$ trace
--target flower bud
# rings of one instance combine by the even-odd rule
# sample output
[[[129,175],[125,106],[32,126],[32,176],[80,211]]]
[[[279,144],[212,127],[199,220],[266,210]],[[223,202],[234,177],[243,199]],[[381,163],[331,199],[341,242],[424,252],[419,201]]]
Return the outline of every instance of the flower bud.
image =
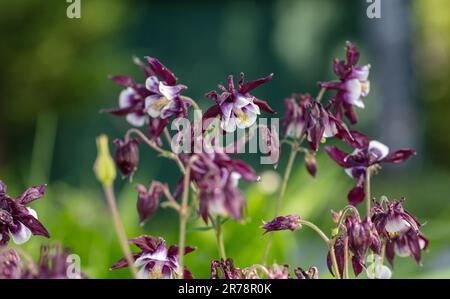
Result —
[[[161,183],[157,181],[152,181],[148,190],[145,186],[139,184],[135,187],[138,191],[138,195],[137,208],[141,225],[143,225],[145,221],[152,217],[158,208],[159,206],[161,196],[163,191],[163,187]]]
[[[96,175],[98,180],[105,186],[111,186],[116,176],[116,170],[112,159],[110,153],[108,145],[108,137],[105,135],[100,135],[97,139],[97,152],[98,152],[96,161],[94,165],[94,171]]]
[[[113,141],[116,146],[116,150],[114,158],[117,166],[124,177],[132,176],[135,171],[136,171],[139,160],[139,153],[138,142],[135,138],[128,141],[124,142],[118,139]]]
[[[305,165],[307,170],[312,177],[315,177],[317,172],[316,159],[315,154],[310,152],[311,151],[306,151],[304,155]]]
[[[301,224],[299,223],[300,217],[299,215],[289,215],[285,216],[279,216],[272,220],[272,221],[266,223],[261,227],[266,230],[264,233],[265,234],[272,231],[288,230],[293,231],[297,230],[301,228]]]

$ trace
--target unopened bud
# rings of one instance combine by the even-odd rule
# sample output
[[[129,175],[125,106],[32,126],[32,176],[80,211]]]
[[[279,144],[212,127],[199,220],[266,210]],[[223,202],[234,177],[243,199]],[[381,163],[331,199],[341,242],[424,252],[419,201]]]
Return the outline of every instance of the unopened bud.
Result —
[[[116,178],[116,171],[115,167],[114,162],[110,154],[108,143],[108,137],[105,135],[101,135],[96,139],[97,145],[97,158],[94,165],[94,171],[97,178],[104,186],[111,186]]]

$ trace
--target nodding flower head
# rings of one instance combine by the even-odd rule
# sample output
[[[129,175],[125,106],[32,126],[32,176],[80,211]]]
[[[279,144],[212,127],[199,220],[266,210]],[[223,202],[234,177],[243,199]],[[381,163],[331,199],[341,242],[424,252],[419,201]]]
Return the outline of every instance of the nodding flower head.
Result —
[[[152,181],[148,189],[144,186],[140,184],[137,185],[136,188],[138,192],[138,196],[137,207],[139,218],[142,225],[144,222],[152,217],[158,208],[163,191],[163,190],[168,187],[157,181]]]
[[[300,217],[299,215],[288,215],[286,216],[279,216],[275,218],[271,221],[269,222],[265,222],[263,226],[261,228],[265,229],[265,232],[262,234],[265,234],[269,232],[276,231],[286,230],[295,231],[301,228],[301,224],[299,223]]]
[[[127,141],[123,142],[123,141],[119,139],[115,139],[114,144],[116,145],[116,149],[114,157],[115,162],[121,173],[123,177],[132,177],[134,173],[137,169],[139,161],[139,145],[138,147],[139,141],[136,139],[131,139]]]
[[[213,260],[211,263],[211,269],[210,278],[213,279],[243,279],[245,278],[245,274],[243,270],[239,268],[236,268],[232,259],[228,258],[227,260],[221,259],[220,261],[218,260]]]
[[[349,203],[356,206],[363,201],[365,196],[364,187],[366,176],[366,172],[368,168],[378,164],[387,163],[401,163],[416,153],[411,149],[401,149],[394,152],[390,152],[389,148],[380,142],[375,140],[370,141],[366,135],[356,131],[351,131],[352,136],[354,141],[349,143],[354,149],[353,153],[348,153],[335,146],[329,146],[325,147],[326,152],[334,161],[344,168],[346,173],[351,177],[357,180],[357,184],[348,194]]]
[[[189,102],[185,101],[180,94],[187,86],[176,84],[177,80],[173,73],[169,70],[155,58],[146,56],[148,66],[135,57],[135,62],[142,70],[146,78],[145,84],[137,83],[132,77],[120,75],[110,77],[113,81],[124,88],[119,95],[119,107],[117,108],[102,110],[118,116],[126,116],[127,121],[134,126],[140,127],[147,124],[149,132],[154,138],[158,138],[164,128],[168,123],[168,119],[172,116],[186,116]]]
[[[346,60],[334,59],[334,71],[339,78],[339,81],[321,82],[320,86],[327,89],[336,90],[337,92],[334,98],[335,106],[335,115],[340,119],[344,113],[354,125],[357,121],[357,117],[353,107],[354,106],[361,108],[365,106],[361,98],[367,96],[370,91],[370,82],[368,79],[371,66],[370,65],[358,66],[357,64],[359,60],[360,54],[355,44],[351,42],[347,42],[346,51]]]
[[[39,185],[28,188],[17,198],[13,199],[6,194],[6,186],[0,179],[0,246],[4,246],[8,244],[11,233],[14,243],[18,244],[22,244],[29,240],[32,235],[40,235],[48,238],[50,237],[48,232],[38,219],[36,211],[29,207],[27,207],[28,204],[42,197],[45,192],[45,185]]]
[[[320,142],[325,140],[325,138],[336,136],[342,138],[350,138],[350,134],[344,123],[333,116],[324,106],[307,94],[302,95],[294,94],[285,100],[286,111],[283,119],[284,133],[283,131],[284,136],[300,140],[306,138],[312,151],[317,151],[319,147]]]
[[[138,275],[139,277],[144,279],[149,278],[161,278],[168,279],[181,277],[182,273],[184,278],[192,278],[192,275],[188,269],[189,268],[180,269],[178,259],[179,250],[178,246],[174,245],[170,246],[167,250],[165,241],[163,238],[143,235],[133,239],[130,239],[129,242],[135,244],[141,251],[132,255],[135,260],[135,266],[140,269]],[[122,258],[111,267],[111,269],[116,269],[126,267],[128,266],[126,259]],[[184,251],[186,255],[196,249],[194,248],[186,246]]]
[[[199,197],[200,201],[199,208],[199,212],[204,221],[208,223],[208,214],[228,216],[241,221],[243,217],[243,212],[246,206],[245,197],[239,189],[238,184],[241,178],[247,181],[257,181],[259,178],[251,167],[239,159],[232,159],[227,155],[223,153],[200,153],[195,155],[195,158],[191,164],[190,179],[195,182],[199,189]],[[182,191],[182,184],[179,184],[175,193],[177,197]],[[190,157],[186,155],[184,158],[188,164]]]
[[[218,86],[223,93],[219,94],[215,91],[209,92],[206,96],[216,102],[216,105],[210,108],[204,113],[209,117],[215,117],[219,114],[221,121],[221,128],[227,132],[234,132],[238,128],[243,129],[252,126],[256,121],[261,109],[269,113],[274,113],[274,110],[264,101],[258,99],[249,93],[251,91],[260,85],[272,79],[272,74],[266,77],[245,83],[244,80],[244,74],[241,72],[237,90],[235,87],[233,80],[233,76],[229,74],[227,81],[228,88],[220,84]]]

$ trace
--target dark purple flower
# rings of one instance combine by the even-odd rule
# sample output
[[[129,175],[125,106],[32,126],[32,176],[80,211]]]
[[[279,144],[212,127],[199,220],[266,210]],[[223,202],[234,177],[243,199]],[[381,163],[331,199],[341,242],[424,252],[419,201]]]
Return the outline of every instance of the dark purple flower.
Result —
[[[22,277],[22,265],[19,256],[15,249],[7,248],[0,248],[0,279],[18,279]]]
[[[164,66],[155,58],[145,56],[148,66],[137,59],[134,60],[142,70],[146,78],[145,84],[136,83],[133,78],[126,76],[114,76],[110,78],[125,89],[119,94],[119,108],[102,110],[118,116],[126,116],[127,121],[132,125],[140,127],[147,124],[149,133],[156,139],[158,138],[167,124],[171,116],[183,116],[187,115],[188,102],[182,99],[180,95],[181,91],[185,90],[187,86],[175,84],[177,80],[173,73]]]
[[[139,278],[162,278],[167,279],[180,277],[182,273],[178,261],[179,248],[175,245],[173,245],[167,249],[165,240],[163,238],[144,235],[133,239],[128,240],[142,250],[138,253],[133,254],[135,261],[135,266],[140,269],[138,274]],[[110,267],[112,270],[129,266],[126,260],[127,259],[123,258]],[[192,278],[192,275],[186,267],[183,270],[184,278]],[[185,249],[185,255],[195,250],[195,248],[186,246]]]
[[[45,191],[45,185],[41,185],[30,187],[21,195],[14,200],[6,194],[6,185],[0,180],[0,246],[8,245],[11,233],[13,240],[16,244],[22,244],[29,240],[32,235],[40,235],[49,238],[49,233],[42,224],[38,221],[36,211],[26,206],[33,201],[43,196]]]
[[[160,200],[163,193],[163,189],[165,186],[161,183],[157,181],[152,181],[148,189],[144,186],[139,183],[136,187],[138,194],[137,209],[141,225],[147,220],[153,216],[159,206]]]
[[[403,208],[403,204],[406,199],[402,198],[396,201],[389,201],[386,197],[382,197],[382,201],[380,202],[374,200],[374,206],[372,209],[372,220],[379,234],[381,234],[386,237],[408,231],[409,229],[413,229],[414,231],[418,231],[421,225],[414,216],[409,213]]]
[[[285,137],[290,137],[296,139],[301,139],[306,136],[310,148],[315,151],[318,150],[320,142],[326,138],[335,136],[341,138],[350,138],[349,132],[344,123],[343,123],[336,118],[321,104],[315,100],[308,94],[303,95],[293,94],[291,97],[285,100],[286,111],[283,120],[284,131],[283,133]]]
[[[428,239],[424,236],[418,231],[412,228],[410,228],[407,230],[391,236],[387,241],[386,246],[386,258],[393,267],[394,256],[405,257],[412,256],[419,266],[421,263],[421,252],[427,249],[428,245]]]
[[[139,145],[138,147],[139,141],[136,139],[131,139],[125,142],[119,139],[115,139],[114,144],[116,145],[116,149],[114,158],[115,162],[121,173],[123,177],[132,177],[137,168],[139,160]]]
[[[72,253],[69,248],[62,248],[60,244],[56,244],[52,245],[42,245],[40,249],[40,258],[35,268],[28,267],[27,271],[23,274],[22,278],[33,279],[74,279],[87,278],[85,274],[81,272],[79,268],[74,267],[73,261],[70,257]]]
[[[344,224],[348,238],[348,242],[349,250],[353,253],[352,262],[355,276],[359,275],[365,265],[365,257],[369,249],[370,249],[375,253],[379,255],[381,251],[381,241],[379,236],[377,232],[370,219],[371,218],[365,218],[362,222],[358,216],[352,215],[346,218]]]
[[[319,277],[318,271],[317,267],[312,266],[306,271],[299,267],[293,270],[297,278],[300,279],[318,279]]]
[[[337,163],[342,167],[345,168],[346,173],[351,177],[357,180],[357,184],[348,194],[349,203],[355,206],[362,202],[365,196],[364,188],[366,173],[367,169],[372,166],[383,163],[400,163],[406,160],[411,156],[415,154],[415,151],[411,149],[401,149],[391,153],[389,152],[389,148],[385,145],[376,140],[371,141],[363,134],[356,131],[351,132],[354,141],[349,143],[355,150],[351,153],[347,153],[335,146],[329,146],[325,147],[327,154]]]
[[[368,78],[370,70],[370,65],[361,66],[357,66],[360,54],[355,44],[347,41],[347,57],[345,61],[336,59],[334,61],[334,71],[339,78],[339,81],[323,82],[319,83],[321,87],[328,89],[336,90],[337,92],[334,98],[335,105],[334,112],[337,118],[341,120],[343,112],[348,117],[352,124],[357,123],[357,117],[355,112],[353,106],[364,108],[364,104],[361,98],[367,96],[370,91],[370,82]]]
[[[219,261],[214,259],[211,263],[211,271],[210,278],[213,279],[244,279],[245,275],[242,269],[238,268],[235,267],[232,259],[228,258],[226,261],[222,259]]]
[[[269,222],[265,222],[263,226],[261,228],[265,229],[265,232],[262,234],[265,234],[269,232],[276,231],[286,230],[295,231],[301,228],[301,224],[299,223],[300,217],[299,215],[288,215],[286,216],[279,216],[275,218],[271,221]]]
[[[220,84],[218,86],[223,93],[219,94],[215,91],[209,92],[206,96],[215,101],[217,105],[210,108],[204,114],[209,118],[211,118],[220,115],[221,121],[221,128],[227,132],[234,132],[236,127],[241,129],[249,127],[255,123],[261,109],[269,113],[274,113],[273,109],[264,101],[258,99],[249,93],[251,91],[260,85],[272,79],[272,74],[266,77],[245,83],[244,80],[244,74],[241,72],[237,90],[235,88],[232,75],[228,76],[227,81],[228,89],[224,86]]]
[[[345,235],[341,235],[336,238],[336,239],[333,246],[335,254],[337,265],[338,270],[341,278],[342,277],[343,277],[344,266],[345,262]],[[331,254],[332,253],[328,252],[327,259],[327,265],[330,272],[333,276],[337,276],[336,275],[333,270],[334,270],[332,261]],[[355,272],[355,273],[359,271],[360,272],[358,268]]]
[[[200,201],[199,208],[199,212],[205,222],[208,223],[208,214],[228,216],[241,221],[246,204],[245,197],[239,189],[238,184],[241,178],[247,181],[257,181],[259,178],[251,167],[239,159],[232,159],[227,155],[223,153],[202,153],[195,154],[196,158],[192,163],[191,170],[191,181],[195,182],[199,189],[199,197]],[[179,195],[182,191],[182,187],[180,183],[176,194]],[[187,164],[190,158],[186,155],[183,158]]]

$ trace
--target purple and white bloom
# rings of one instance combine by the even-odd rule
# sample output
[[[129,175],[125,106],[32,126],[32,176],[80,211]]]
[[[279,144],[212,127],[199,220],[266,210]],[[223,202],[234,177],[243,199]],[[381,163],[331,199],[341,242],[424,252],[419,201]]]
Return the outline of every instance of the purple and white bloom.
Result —
[[[218,88],[223,92],[219,94],[214,90],[205,95],[209,98],[215,101],[217,105],[211,107],[205,112],[205,116],[210,118],[220,115],[221,122],[220,124],[222,129],[227,132],[234,132],[237,128],[244,129],[250,127],[256,122],[257,116],[261,113],[260,109],[272,114],[274,113],[274,110],[265,102],[248,93],[260,85],[269,81],[272,79],[273,74],[266,77],[245,83],[244,80],[244,74],[241,72],[237,90],[235,88],[232,75],[228,76],[227,81],[228,89],[219,83]]]
[[[167,250],[165,241],[163,238],[144,235],[133,239],[130,239],[129,242],[134,244],[141,249],[141,252],[133,254],[133,258],[135,259],[135,265],[139,270],[138,276],[142,279],[169,279],[181,277],[182,273],[185,279],[192,278],[192,275],[187,267],[180,269],[178,260],[179,250],[178,246],[174,245],[170,246]],[[126,259],[122,258],[111,267],[112,270],[129,266]],[[185,248],[185,255],[195,250],[194,248],[187,246]]]
[[[351,42],[347,42],[346,52],[347,50],[346,61],[337,59],[334,60],[334,71],[339,78],[339,81],[323,82],[319,83],[322,88],[338,91],[334,98],[335,104],[335,114],[338,119],[342,119],[342,114],[345,113],[346,115],[353,124],[357,122],[357,118],[353,106],[361,108],[365,107],[362,97],[366,97],[370,91],[370,82],[368,79],[371,65],[357,66],[360,54],[355,44]]]
[[[299,139],[306,138],[309,144],[310,149],[316,151],[318,150],[320,142],[325,140],[327,138],[335,136],[342,139],[351,138],[350,134],[345,124],[336,118],[321,104],[315,100],[308,94],[301,95],[297,94],[294,94],[285,100],[285,104],[286,110],[283,119],[284,132],[283,133],[285,137]]]
[[[22,276],[22,266],[20,258],[16,250],[10,248],[0,247],[0,279],[20,279]]]
[[[22,244],[29,240],[32,235],[40,235],[48,238],[50,237],[48,232],[43,225],[39,222],[36,211],[26,205],[40,198],[44,195],[46,185],[40,185],[31,187],[24,191],[20,196],[15,199],[13,199],[6,194],[6,186],[0,179],[0,246],[4,246],[8,244],[11,235],[15,244]]]
[[[146,80],[145,87],[152,93],[145,98],[145,111],[153,118],[158,118],[165,119],[175,115],[178,115],[186,111],[188,104],[180,98],[180,93],[187,88],[185,85],[177,84],[176,85],[177,79],[172,72],[163,65],[155,58],[149,57],[147,56],[146,58],[154,75],[149,76]]]
[[[286,216],[279,216],[275,218],[271,221],[269,222],[265,222],[263,226],[261,228],[265,229],[265,232],[262,234],[265,234],[269,232],[276,231],[286,230],[295,231],[301,228],[301,224],[299,223],[300,217],[299,215],[288,215]]]
[[[194,155],[198,158],[192,162],[190,176],[191,181],[195,182],[199,189],[199,197],[200,201],[199,208],[199,213],[205,222],[208,223],[208,214],[226,216],[232,217],[234,219],[241,220],[243,216],[243,212],[246,206],[245,197],[238,187],[238,183],[241,178],[247,181],[258,181],[259,177],[251,167],[239,159],[232,159],[225,153],[202,153]],[[176,192],[176,196],[182,193],[182,184],[179,184]],[[187,155],[182,157],[187,164],[190,156]]]
[[[116,149],[114,157],[115,162],[121,173],[123,177],[132,177],[137,168],[139,160],[139,141],[136,139],[131,139],[124,142],[119,139],[115,139],[114,144],[116,145]]]
[[[365,194],[364,187],[367,169],[374,165],[384,163],[400,163],[408,159],[410,156],[415,155],[415,151],[411,149],[401,149],[394,152],[390,152],[389,148],[385,145],[378,141],[369,141],[366,135],[356,131],[351,132],[354,142],[348,142],[354,149],[353,153],[348,153],[335,146],[329,146],[325,147],[325,150],[330,157],[343,168],[345,168],[345,172],[351,177],[357,180],[357,184],[348,194],[349,203],[355,206],[362,202],[364,200]]]

